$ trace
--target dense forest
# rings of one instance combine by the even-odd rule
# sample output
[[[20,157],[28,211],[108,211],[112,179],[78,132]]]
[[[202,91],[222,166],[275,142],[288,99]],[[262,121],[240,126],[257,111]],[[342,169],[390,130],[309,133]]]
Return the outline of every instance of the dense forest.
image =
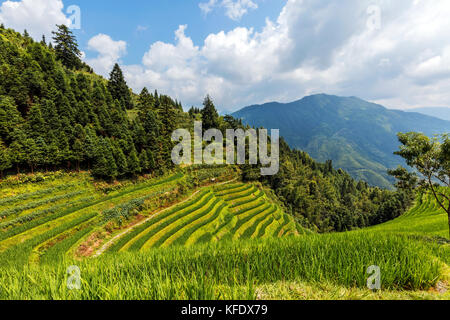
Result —
[[[28,172],[39,170],[90,170],[95,177],[108,180],[145,174],[160,175],[174,168],[170,156],[173,145],[170,134],[179,126],[191,126],[194,119],[203,119],[203,129],[216,128],[223,130],[242,127],[242,122],[230,116],[220,117],[211,98],[207,95],[202,109],[193,107],[186,114],[179,102],[157,92],[152,93],[145,87],[139,95],[133,93],[127,85],[119,65],[115,65],[108,80],[94,74],[92,69],[82,62],[76,40],[66,26],[57,26],[52,42],[42,41],[36,42],[25,32],[21,34],[1,26],[0,31],[0,174]],[[402,190],[390,191],[371,187],[365,182],[356,182],[346,171],[334,169],[331,160],[323,164],[315,161],[305,152],[293,150],[282,140],[280,145],[281,163],[279,175],[271,177],[260,177],[258,168],[242,165],[243,180],[259,180],[271,188],[300,224],[321,232],[350,230],[383,222],[401,215],[412,202],[412,192]]]
[[[166,96],[149,93],[145,88],[139,96],[134,96],[126,84],[119,66],[115,66],[108,81],[92,73],[91,69],[81,62],[76,41],[66,27],[60,26],[54,37],[56,45],[46,44],[45,39],[39,43],[32,40],[26,32],[22,35],[4,27],[0,28],[0,160],[0,169],[2,173],[13,168],[19,173],[24,170],[33,172],[38,169],[46,170],[59,168],[76,169],[90,169],[95,176],[103,178],[114,178],[152,172],[159,172],[169,169],[172,165],[169,157],[171,148],[170,133],[174,130],[177,115],[182,109],[179,103]],[[138,112],[132,121],[128,116],[127,110],[135,108]]]

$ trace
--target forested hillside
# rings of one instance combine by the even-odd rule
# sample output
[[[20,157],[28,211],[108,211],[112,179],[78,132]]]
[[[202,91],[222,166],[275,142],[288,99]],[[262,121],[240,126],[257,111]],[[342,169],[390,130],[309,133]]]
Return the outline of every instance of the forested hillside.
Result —
[[[193,108],[187,113],[183,112],[181,104],[167,96],[149,92],[145,87],[138,96],[130,90],[118,65],[113,68],[109,81],[95,74],[90,67],[81,61],[76,40],[66,27],[58,25],[53,45],[44,39],[40,42],[33,41],[26,32],[22,35],[10,29],[0,28],[0,169],[2,175],[58,170],[62,169],[70,171],[88,170],[97,178],[109,181],[146,174],[158,176],[174,169],[170,156],[172,148],[171,133],[177,128],[192,128],[193,120],[203,120],[203,129],[216,128],[223,130],[243,127],[241,122],[229,116],[220,117],[210,97],[206,96],[203,109]],[[241,166],[244,181],[258,180],[271,188],[300,225],[319,231],[343,231],[375,224],[397,217],[409,206],[413,196],[404,192],[390,191],[369,187],[367,183],[356,181],[343,170],[334,170],[331,160],[323,164],[315,161],[305,152],[293,150],[282,140],[281,145],[281,169],[277,176],[261,178],[257,167]]]
[[[169,134],[175,128],[177,116],[181,111],[181,106],[168,97],[150,93],[145,89],[138,98],[133,97],[125,82],[120,68],[117,64],[111,74],[111,82],[92,73],[89,67],[82,63],[75,50],[66,52],[58,46],[47,45],[44,40],[40,43],[35,42],[26,34],[22,35],[10,29],[0,28],[0,171],[34,171],[38,169],[47,170],[60,168],[75,169],[91,169],[95,176],[109,179],[146,173],[160,172],[172,167],[169,155],[171,144]],[[133,100],[139,112],[133,121],[128,118],[127,109],[133,108]],[[61,28],[55,36],[55,41],[68,34],[69,30]]]

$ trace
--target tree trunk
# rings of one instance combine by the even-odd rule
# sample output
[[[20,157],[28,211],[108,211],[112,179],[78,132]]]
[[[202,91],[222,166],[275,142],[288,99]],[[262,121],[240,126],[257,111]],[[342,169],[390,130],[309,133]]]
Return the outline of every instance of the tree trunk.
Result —
[[[449,231],[449,239],[450,237],[450,200],[449,202],[449,206],[447,211],[448,217]]]

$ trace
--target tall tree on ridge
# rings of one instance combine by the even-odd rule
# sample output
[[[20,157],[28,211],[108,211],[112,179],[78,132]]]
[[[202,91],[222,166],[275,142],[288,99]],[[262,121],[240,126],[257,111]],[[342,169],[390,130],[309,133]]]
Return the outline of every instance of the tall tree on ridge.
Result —
[[[81,67],[81,63],[80,59],[81,55],[75,36],[73,34],[66,25],[57,25],[57,31],[52,32],[54,36],[53,39],[55,42],[55,50],[57,59],[61,61],[67,68],[72,69],[76,69]]]

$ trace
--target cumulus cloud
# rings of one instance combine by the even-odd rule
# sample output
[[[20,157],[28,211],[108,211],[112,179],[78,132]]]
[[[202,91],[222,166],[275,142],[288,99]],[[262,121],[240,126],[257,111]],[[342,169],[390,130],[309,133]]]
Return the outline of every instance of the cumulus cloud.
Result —
[[[156,42],[146,52],[141,65],[126,67],[126,74],[131,85],[137,89],[147,86],[161,90],[178,98],[186,104],[199,104],[206,93],[210,93],[222,111],[231,111],[248,104],[265,102],[274,100],[290,101],[308,94],[323,92],[342,95],[357,96],[395,108],[428,105],[446,105],[450,99],[450,46],[447,39],[450,32],[450,3],[446,0],[435,0],[432,5],[426,0],[377,0],[351,0],[345,1],[313,0],[288,0],[275,22],[268,20],[261,30],[241,27],[208,35],[202,44],[196,45],[187,34],[187,26],[180,26],[176,32],[175,43]],[[206,14],[224,2],[212,0],[200,7]],[[379,18],[379,28],[372,28],[368,24]],[[374,5],[380,10],[373,10]]]
[[[88,48],[89,50],[97,52],[97,57],[92,59],[86,59],[86,62],[93,67],[96,72],[106,77],[111,71],[115,63],[118,63],[121,57],[123,57],[126,53],[127,43],[124,41],[114,41],[110,36],[103,34],[98,34],[90,39],[88,43]]]
[[[214,8],[219,7],[224,8],[226,16],[233,20],[239,20],[246,14],[247,14],[250,9],[257,9],[258,5],[254,1],[250,0],[209,0],[209,2],[200,3],[199,6],[202,11],[205,15],[209,14]]]
[[[0,22],[6,26],[22,32],[25,28],[34,39],[40,40],[43,34],[50,40],[51,33],[55,28],[55,24],[62,24],[71,25],[71,20],[67,17],[63,11],[64,6],[62,0],[32,0],[10,1],[9,0],[2,3],[0,7]]]

